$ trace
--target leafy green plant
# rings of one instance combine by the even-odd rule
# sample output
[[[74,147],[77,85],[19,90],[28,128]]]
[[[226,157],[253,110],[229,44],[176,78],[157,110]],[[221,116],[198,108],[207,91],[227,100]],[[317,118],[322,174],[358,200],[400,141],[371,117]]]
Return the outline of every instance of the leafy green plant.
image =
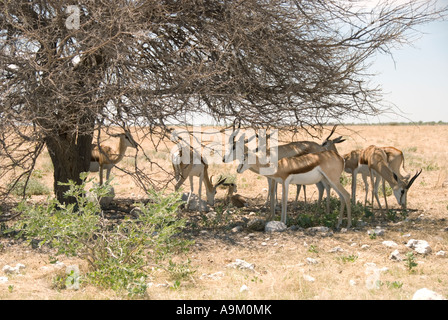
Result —
[[[409,252],[406,254],[405,265],[409,272],[413,272],[415,267],[418,265],[415,260],[415,256],[414,256],[413,252]]]
[[[87,174],[81,176],[83,183],[78,185],[71,181],[66,184],[69,188],[65,195],[75,198],[77,203],[67,204],[62,204],[55,200],[50,200],[48,204],[31,206],[21,203],[17,209],[22,212],[23,219],[14,227],[20,229],[20,235],[29,240],[38,239],[40,246],[47,244],[58,250],[56,254],[64,254],[68,256],[78,256],[88,261],[91,270],[86,277],[92,283],[99,286],[116,290],[127,290],[130,295],[140,295],[146,293],[146,280],[151,270],[162,269],[172,273],[178,278],[180,274],[188,274],[172,270],[178,268],[191,270],[189,263],[174,264],[171,259],[174,253],[186,252],[191,242],[183,239],[180,235],[186,221],[177,217],[177,210],[181,203],[181,194],[175,193],[166,195],[153,191],[148,194],[150,200],[147,204],[137,203],[138,217],[128,218],[118,222],[109,222],[104,216],[99,203],[100,199],[109,193],[109,183],[100,186],[94,183],[87,198],[86,185],[92,180],[86,181]]]
[[[402,288],[403,284],[403,282],[399,281],[394,281],[392,282],[386,281],[386,284],[388,288],[394,289],[398,289]]]
[[[344,263],[349,262],[355,262],[358,258],[358,256],[356,255],[350,255],[348,256],[342,256],[338,257],[338,261],[339,260]]]

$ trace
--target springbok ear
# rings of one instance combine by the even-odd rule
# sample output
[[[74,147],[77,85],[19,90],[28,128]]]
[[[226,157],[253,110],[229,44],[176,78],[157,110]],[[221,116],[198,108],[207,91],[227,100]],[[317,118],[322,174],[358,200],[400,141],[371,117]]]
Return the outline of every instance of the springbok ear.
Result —
[[[393,176],[396,181],[398,181],[398,176],[394,173],[393,172]]]

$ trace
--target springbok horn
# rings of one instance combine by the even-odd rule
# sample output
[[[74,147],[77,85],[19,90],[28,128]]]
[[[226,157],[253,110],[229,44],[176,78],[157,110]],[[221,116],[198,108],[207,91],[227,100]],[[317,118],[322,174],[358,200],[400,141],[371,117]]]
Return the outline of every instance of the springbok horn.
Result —
[[[344,137],[341,136],[333,140],[334,143],[341,143],[347,140],[342,138]]]
[[[225,177],[221,177],[218,182],[214,185],[214,188],[218,188],[217,187],[222,184],[226,181],[226,178]]]
[[[417,177],[422,173],[422,169],[420,169],[420,171],[415,174],[409,182],[406,187],[406,189],[409,189]]]
[[[326,137],[325,141],[329,139],[335,131],[335,130],[337,126],[338,125],[334,125],[334,126],[331,132],[327,138]]]

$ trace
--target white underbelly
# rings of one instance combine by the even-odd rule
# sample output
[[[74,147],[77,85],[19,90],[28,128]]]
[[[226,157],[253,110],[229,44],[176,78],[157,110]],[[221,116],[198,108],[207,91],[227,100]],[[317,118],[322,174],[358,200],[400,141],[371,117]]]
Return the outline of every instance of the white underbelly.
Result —
[[[316,167],[310,171],[304,173],[294,174],[289,176],[286,181],[290,183],[291,184],[310,185],[315,184],[319,182],[323,179],[323,175],[322,174],[319,166]]]

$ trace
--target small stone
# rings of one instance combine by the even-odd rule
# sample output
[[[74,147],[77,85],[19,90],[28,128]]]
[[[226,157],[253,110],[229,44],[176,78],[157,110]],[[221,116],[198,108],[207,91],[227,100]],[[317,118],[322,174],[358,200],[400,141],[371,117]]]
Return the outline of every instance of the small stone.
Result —
[[[353,286],[357,285],[357,282],[354,280],[350,280],[349,283],[352,287]]]
[[[265,220],[257,218],[255,219],[251,219],[247,224],[247,228],[252,231],[263,231],[265,228],[266,223]]]
[[[242,292],[246,292],[250,290],[249,289],[246,285],[243,285],[240,289],[241,294]]]
[[[204,279],[217,280],[221,279],[224,275],[224,273],[220,271],[212,274],[205,274],[205,273],[199,278]]]
[[[370,245],[365,244],[361,246],[362,249],[366,249],[370,248]]]
[[[436,255],[437,256],[445,256],[446,254],[446,252],[442,250],[441,250],[437,252]]]
[[[227,267],[231,267],[236,269],[245,270],[245,269],[254,271],[254,265],[249,263],[245,261],[240,259],[236,259],[236,261],[227,265]]]
[[[343,250],[343,249],[339,247],[335,247],[333,248],[328,252],[332,253],[337,252],[342,252]]]
[[[399,245],[393,241],[383,241],[382,244],[388,247],[396,247]]]
[[[8,277],[0,277],[0,284],[5,283],[9,282],[8,281]]]
[[[307,263],[310,264],[316,264],[319,262],[315,259],[311,258],[306,258]]]
[[[265,226],[265,232],[282,232],[286,230],[287,229],[287,225],[280,221],[269,221]]]
[[[389,258],[390,260],[397,261],[401,261],[403,260],[398,250],[394,250],[391,254]]]
[[[329,232],[331,230],[328,227],[320,226],[316,227],[312,227],[305,229],[308,231],[314,233],[320,232],[323,233]]]
[[[242,231],[243,229],[243,227],[241,226],[237,226],[231,229],[232,234],[233,233],[237,233]]]
[[[374,228],[376,229],[372,229],[367,231],[368,235],[375,235],[380,236],[384,235],[385,231],[385,230],[379,227]]]
[[[315,280],[315,278],[309,275],[304,274],[303,276],[304,280],[310,282],[314,282]]]

